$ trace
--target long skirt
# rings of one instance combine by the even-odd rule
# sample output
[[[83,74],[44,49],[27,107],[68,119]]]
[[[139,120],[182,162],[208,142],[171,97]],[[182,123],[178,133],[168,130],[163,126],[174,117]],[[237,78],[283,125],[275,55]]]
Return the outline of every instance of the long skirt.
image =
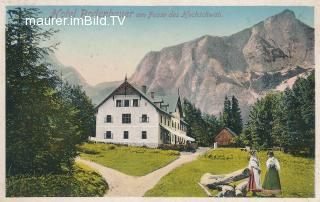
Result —
[[[272,167],[267,170],[264,181],[262,188],[263,188],[263,193],[270,194],[277,194],[281,193],[281,185],[280,180],[279,173],[276,168]]]
[[[256,192],[260,192],[261,190],[260,179],[260,175],[259,175],[257,170],[255,169],[250,170],[252,169],[250,169],[248,185],[247,187],[248,191]]]

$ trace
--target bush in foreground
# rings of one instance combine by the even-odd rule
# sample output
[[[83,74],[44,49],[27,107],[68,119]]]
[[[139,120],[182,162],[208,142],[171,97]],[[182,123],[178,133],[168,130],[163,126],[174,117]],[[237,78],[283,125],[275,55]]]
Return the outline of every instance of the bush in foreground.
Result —
[[[80,164],[75,167],[76,168],[72,172],[65,174],[51,174],[38,176],[28,175],[22,175],[7,177],[6,182],[6,189],[7,197],[82,197],[103,196],[105,192],[108,188],[108,186],[104,179],[96,172]]]

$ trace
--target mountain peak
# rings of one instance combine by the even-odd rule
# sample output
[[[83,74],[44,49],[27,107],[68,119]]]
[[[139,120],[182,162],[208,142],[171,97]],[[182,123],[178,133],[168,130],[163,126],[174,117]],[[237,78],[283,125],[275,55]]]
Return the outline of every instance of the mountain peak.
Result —
[[[200,39],[206,39],[211,37],[213,36],[207,34],[202,36],[201,35]]]
[[[295,20],[296,18],[295,19],[295,14],[292,10],[286,9],[280,13],[277,14],[269,18],[274,19],[282,19],[291,20]]]
[[[262,24],[275,25],[279,27],[285,28],[281,26],[286,26],[290,24],[295,23],[296,20],[294,12],[288,9],[285,9],[285,10],[268,18],[257,25]],[[278,27],[277,29],[279,29]]]
[[[285,9],[285,10],[278,14],[278,16],[287,16],[293,18],[295,18],[296,17],[293,11],[288,9]]]
[[[295,13],[291,10],[289,9],[285,9],[285,10],[278,14],[279,15],[291,15],[291,16],[295,17]]]
[[[251,105],[258,98],[284,81],[307,71],[307,69],[314,66],[314,29],[306,29],[303,23],[299,23],[292,10],[283,10],[282,12],[270,17],[251,27],[232,35],[223,37],[211,35],[203,35],[191,41],[164,48],[152,57],[144,57],[137,67],[136,71],[132,77],[131,82],[141,85],[147,84],[151,90],[168,94],[172,94],[176,92],[173,90],[179,88],[182,97],[186,97],[199,108],[207,113],[217,115],[223,107],[223,100],[226,95],[234,95],[238,98],[244,117],[246,117]],[[298,66],[303,67],[300,69],[294,68]]]

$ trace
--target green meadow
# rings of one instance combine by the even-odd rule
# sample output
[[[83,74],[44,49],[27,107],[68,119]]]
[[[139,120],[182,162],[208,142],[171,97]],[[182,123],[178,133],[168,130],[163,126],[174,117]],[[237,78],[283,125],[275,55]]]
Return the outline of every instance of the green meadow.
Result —
[[[86,143],[80,147],[80,157],[84,159],[90,160],[105,166],[112,168],[129,175],[136,176],[142,176],[147,174],[153,171],[165,166],[179,157],[179,152],[170,150],[153,149],[141,147],[127,146],[123,146],[110,144],[98,143]]]
[[[148,191],[145,195],[149,197],[205,197],[207,196],[197,183],[199,182],[202,175],[208,172],[214,174],[224,174],[232,172],[247,166],[249,157],[248,153],[239,149],[224,148],[226,149],[211,150],[202,156],[200,156],[197,160],[177,168],[162,178],[155,187]],[[280,176],[282,188],[282,193],[281,197],[314,197],[314,159],[309,158],[297,157],[281,152],[274,152],[279,161],[281,166]],[[266,151],[257,152],[260,160],[262,171],[261,180],[263,182],[266,171],[266,167],[265,163],[267,159]],[[217,194],[217,191],[212,191],[212,194]],[[247,196],[252,196],[249,192]],[[261,193],[258,197],[262,197]]]

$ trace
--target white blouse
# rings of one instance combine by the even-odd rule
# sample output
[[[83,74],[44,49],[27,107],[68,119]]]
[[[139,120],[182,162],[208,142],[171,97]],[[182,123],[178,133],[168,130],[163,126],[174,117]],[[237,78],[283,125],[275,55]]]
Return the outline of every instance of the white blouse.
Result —
[[[280,166],[279,161],[274,157],[272,157],[268,159],[266,163],[267,168],[270,169],[271,167],[275,167],[278,171],[280,170]]]
[[[259,170],[260,170],[260,165],[258,164],[260,164],[258,159],[255,157],[251,156],[251,158],[250,158],[248,167],[249,169],[253,168]]]

